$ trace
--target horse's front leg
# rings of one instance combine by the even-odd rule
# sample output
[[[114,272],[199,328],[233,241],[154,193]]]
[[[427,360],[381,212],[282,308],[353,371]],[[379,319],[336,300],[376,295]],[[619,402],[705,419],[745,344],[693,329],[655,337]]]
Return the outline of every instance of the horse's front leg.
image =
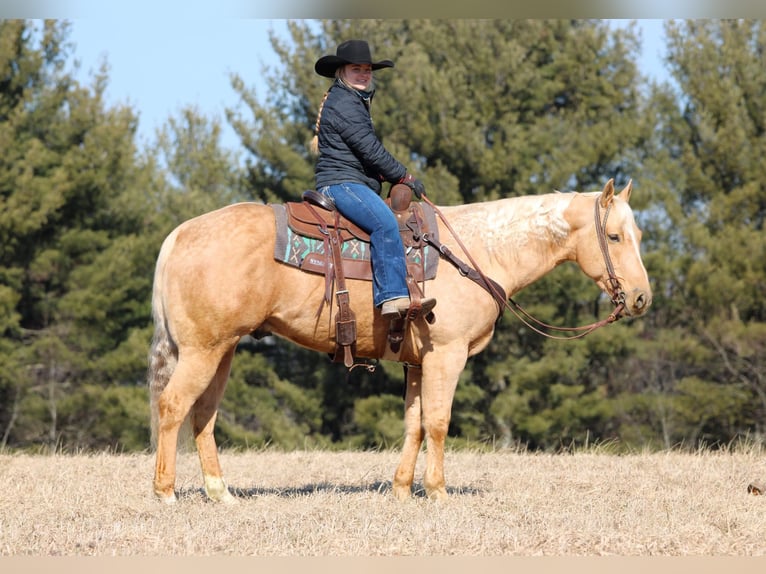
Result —
[[[410,497],[417,458],[424,438],[421,414],[421,383],[422,371],[420,367],[407,367],[404,420],[405,432],[400,462],[396,470],[393,482],[393,494],[400,500],[405,500]]]
[[[424,485],[428,498],[438,500],[447,499],[447,494],[444,469],[445,442],[451,417],[452,404],[458,380],[467,360],[467,350],[461,346],[446,350],[442,349],[439,353],[429,353],[424,357],[421,390],[422,423],[425,434],[427,447],[426,458],[426,468],[424,474]]]

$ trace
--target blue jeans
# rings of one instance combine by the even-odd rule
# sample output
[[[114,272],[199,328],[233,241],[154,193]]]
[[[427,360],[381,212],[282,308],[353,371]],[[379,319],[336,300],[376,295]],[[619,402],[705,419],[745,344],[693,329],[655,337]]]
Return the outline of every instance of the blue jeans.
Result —
[[[409,291],[406,282],[406,270],[405,253],[396,218],[391,210],[378,194],[363,184],[350,182],[321,187],[318,191],[333,200],[338,211],[370,235],[371,262],[373,275],[373,303],[378,308],[386,301],[401,297],[409,297]]]

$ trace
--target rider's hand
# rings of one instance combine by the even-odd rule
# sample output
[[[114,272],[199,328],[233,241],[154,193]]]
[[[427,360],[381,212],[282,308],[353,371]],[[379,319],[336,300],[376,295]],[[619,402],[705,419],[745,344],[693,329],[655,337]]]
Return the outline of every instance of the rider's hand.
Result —
[[[398,183],[401,183],[408,186],[414,193],[417,199],[421,199],[424,194],[425,196],[425,186],[420,180],[416,178],[411,174],[407,173],[404,177],[400,179]]]

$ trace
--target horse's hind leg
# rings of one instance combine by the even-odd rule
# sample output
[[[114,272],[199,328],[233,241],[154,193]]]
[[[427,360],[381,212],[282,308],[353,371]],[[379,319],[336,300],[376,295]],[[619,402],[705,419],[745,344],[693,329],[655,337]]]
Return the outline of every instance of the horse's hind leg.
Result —
[[[217,410],[224,393],[235,349],[233,348],[225,354],[219,365],[212,383],[197,400],[192,407],[191,420],[203,476],[206,495],[213,501],[228,503],[233,503],[237,501],[230,493],[223,479],[214,434],[214,428],[217,416]]]
[[[392,487],[394,496],[401,501],[410,498],[417,458],[423,441],[423,431],[421,417],[421,383],[422,371],[420,367],[411,367],[407,367],[404,420],[405,433],[400,462],[396,470]]]
[[[162,502],[173,503],[176,499],[175,493],[176,457],[179,429],[189,413],[192,406],[212,383],[222,358],[222,350],[212,350],[200,351],[188,349],[180,349],[178,363],[167,385],[158,399],[158,415],[156,465],[153,485],[155,494]]]

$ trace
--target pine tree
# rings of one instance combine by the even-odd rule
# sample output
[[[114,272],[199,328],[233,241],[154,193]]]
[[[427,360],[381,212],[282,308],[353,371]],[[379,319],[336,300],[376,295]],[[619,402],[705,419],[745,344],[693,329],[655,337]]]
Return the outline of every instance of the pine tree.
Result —
[[[98,362],[123,343],[137,349],[134,329],[146,331],[151,277],[149,251],[155,247],[141,234],[145,207],[128,200],[145,179],[137,165],[134,138],[137,121],[129,107],[106,108],[102,97],[108,80],[104,69],[95,76],[91,87],[79,85],[66,65],[72,48],[67,42],[69,27],[66,22],[3,21],[0,25],[0,62],[3,84],[0,94],[0,264],[0,300],[10,312],[4,324],[2,344],[6,369],[0,375],[2,445],[45,444],[53,446],[75,443],[90,445],[88,423],[81,410],[73,409],[77,395],[92,383],[103,387],[128,381],[134,385],[133,393],[145,392],[135,385],[143,369],[145,350],[129,377],[122,368],[109,380]],[[93,412],[94,403],[85,405]]]
[[[761,21],[733,20],[669,22],[666,26],[668,49],[666,59],[674,84],[654,88],[652,98],[658,129],[646,149],[646,173],[657,182],[663,201],[649,230],[654,253],[646,259],[655,280],[655,309],[647,320],[656,334],[645,346],[630,396],[622,397],[627,426],[654,424],[662,429],[662,444],[728,443],[744,435],[757,439],[763,436],[766,417],[766,367],[763,362],[766,277],[764,221],[766,190],[761,171],[763,153],[766,149],[766,70],[761,59],[766,41],[766,28]],[[641,406],[641,395],[650,403]]]

